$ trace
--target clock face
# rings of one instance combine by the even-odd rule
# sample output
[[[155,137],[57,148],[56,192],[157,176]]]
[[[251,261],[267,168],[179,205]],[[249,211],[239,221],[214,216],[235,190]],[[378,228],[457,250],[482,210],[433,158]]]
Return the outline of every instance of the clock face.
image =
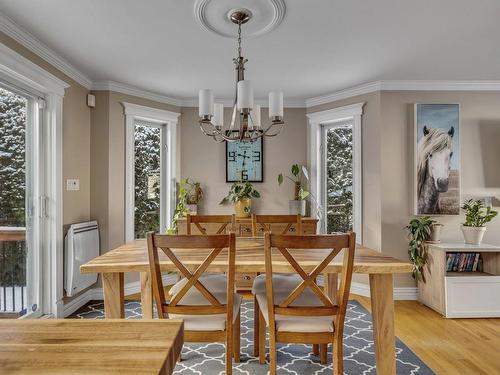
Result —
[[[260,138],[253,143],[247,142],[242,142],[238,141],[234,142],[226,142],[226,182],[246,181],[257,182],[263,182],[263,147],[262,138]]]

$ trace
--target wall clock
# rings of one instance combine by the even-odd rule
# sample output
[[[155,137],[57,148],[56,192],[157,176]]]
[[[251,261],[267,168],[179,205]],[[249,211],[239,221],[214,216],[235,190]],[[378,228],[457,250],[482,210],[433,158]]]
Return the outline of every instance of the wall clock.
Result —
[[[240,141],[232,142],[226,142],[226,182],[236,182],[240,180],[254,182],[263,182],[263,138],[259,138],[254,143]]]

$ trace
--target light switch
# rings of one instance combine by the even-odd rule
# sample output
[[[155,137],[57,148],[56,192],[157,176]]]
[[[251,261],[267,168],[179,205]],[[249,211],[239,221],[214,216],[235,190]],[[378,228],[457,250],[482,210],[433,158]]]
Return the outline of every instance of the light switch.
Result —
[[[69,191],[79,191],[80,189],[80,184],[79,179],[67,179],[66,182],[66,190]]]

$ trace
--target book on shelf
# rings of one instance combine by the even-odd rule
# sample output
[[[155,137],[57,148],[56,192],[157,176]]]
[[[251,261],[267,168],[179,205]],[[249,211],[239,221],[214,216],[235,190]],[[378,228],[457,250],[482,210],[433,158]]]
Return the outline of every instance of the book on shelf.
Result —
[[[457,253],[450,252],[446,254],[446,272],[474,272],[482,270],[482,263],[481,254],[476,252],[476,253],[457,252]]]

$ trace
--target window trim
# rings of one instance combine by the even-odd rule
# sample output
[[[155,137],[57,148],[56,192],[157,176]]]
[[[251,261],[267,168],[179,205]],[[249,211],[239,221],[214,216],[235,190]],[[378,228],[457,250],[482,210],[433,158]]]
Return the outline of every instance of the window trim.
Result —
[[[164,192],[161,196],[161,205],[166,200],[165,204],[166,208],[165,215],[160,215],[160,220],[161,230],[170,227],[175,205],[176,182],[179,176],[178,166],[177,135],[177,129],[180,113],[163,110],[135,104],[126,102],[121,102],[124,108],[125,118],[125,164],[126,168],[125,175],[125,242],[134,240],[135,200],[135,120],[140,120],[156,124],[162,128],[162,145],[165,141],[167,150],[166,155],[161,155],[162,161],[165,161],[166,173],[162,173],[161,184]]]
[[[46,218],[40,229],[43,234],[40,261],[40,275],[33,275],[36,279],[42,281],[40,307],[41,314],[50,315],[59,318],[63,316],[63,196],[62,186],[63,176],[62,170],[63,124],[63,99],[65,91],[70,85],[48,72],[15,51],[0,43],[0,79],[29,92],[39,95],[43,95],[43,100],[39,104],[43,106],[43,115],[41,119],[44,130],[41,142],[44,152],[44,160],[37,161],[40,168],[39,172],[46,176],[43,182],[44,186],[44,196],[39,198],[45,200]]]
[[[319,229],[320,233],[326,233],[325,197],[324,186],[326,176],[324,172],[325,149],[323,143],[325,129],[329,128],[333,125],[352,121],[353,133],[353,228],[356,233],[357,239],[357,243],[362,244],[362,230],[363,226],[362,207],[363,202],[362,179],[362,146],[361,117],[363,113],[363,107],[365,102],[354,104],[323,111],[306,114],[309,120],[308,133],[308,160],[311,171],[310,187],[312,194],[320,199],[319,203],[322,207],[322,216]]]

